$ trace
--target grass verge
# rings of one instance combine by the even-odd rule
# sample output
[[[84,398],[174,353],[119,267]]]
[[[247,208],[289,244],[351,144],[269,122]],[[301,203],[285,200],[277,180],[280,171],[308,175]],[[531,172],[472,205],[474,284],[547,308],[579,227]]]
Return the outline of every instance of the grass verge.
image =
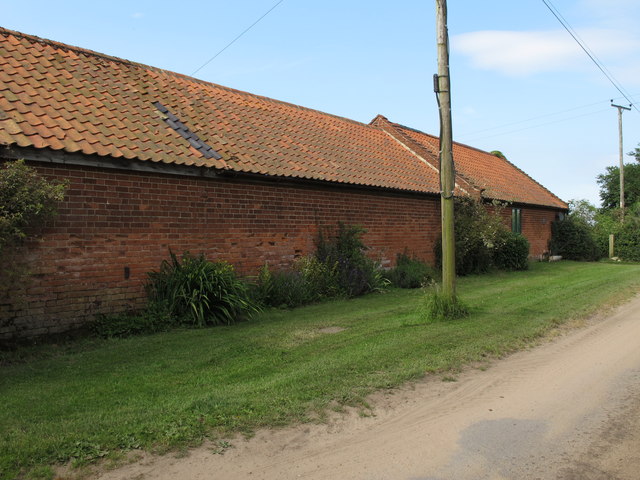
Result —
[[[233,432],[249,432],[258,427],[277,426],[320,418],[332,403],[357,405],[374,389],[390,388],[428,373],[456,371],[462,366],[519,349],[568,319],[584,317],[606,306],[619,303],[640,290],[640,265],[564,262],[532,265],[531,271],[466,277],[459,280],[459,293],[471,310],[469,317],[449,322],[425,322],[421,313],[423,292],[398,290],[351,300],[339,300],[288,311],[267,311],[251,322],[228,327],[170,332],[118,340],[89,340],[66,345],[41,347],[4,355],[0,369],[0,432],[0,478],[46,478],[51,472],[49,465],[70,461],[80,465],[138,448],[159,451],[196,445],[206,438]]]

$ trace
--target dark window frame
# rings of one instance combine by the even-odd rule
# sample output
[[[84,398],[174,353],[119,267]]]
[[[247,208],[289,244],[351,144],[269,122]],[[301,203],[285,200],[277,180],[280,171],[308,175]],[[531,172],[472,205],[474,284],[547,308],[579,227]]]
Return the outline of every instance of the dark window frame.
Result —
[[[512,232],[521,234],[522,232],[522,209],[520,208],[512,208],[512,219],[511,217],[512,222],[511,229],[512,227]]]

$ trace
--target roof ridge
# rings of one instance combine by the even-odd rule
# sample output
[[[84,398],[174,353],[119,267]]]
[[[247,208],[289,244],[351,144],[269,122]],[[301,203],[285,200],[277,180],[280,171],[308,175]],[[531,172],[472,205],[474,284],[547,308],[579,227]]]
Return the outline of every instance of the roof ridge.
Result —
[[[12,35],[33,42],[47,45],[102,59],[149,70],[179,77],[192,82],[207,85],[227,91],[256,98],[290,107],[323,115],[373,129],[380,130],[375,126],[356,120],[293,103],[229,87],[194,77],[181,73],[129,60],[88,49],[71,45],[25,33],[8,29],[0,26],[0,34]]]
[[[528,174],[523,170],[513,163],[506,158],[499,157],[489,152],[467,144],[455,141],[453,143],[485,154],[490,155],[500,160],[504,161],[516,169],[523,174],[529,179],[535,183],[561,203],[567,203],[560,198],[543,185]],[[402,124],[394,123],[397,127],[403,128],[434,138],[439,138],[434,135],[421,131],[421,130],[403,125]]]
[[[118,57],[112,56],[92,50],[67,44],[60,42],[13,30],[5,28],[0,26],[0,34],[5,35],[10,35],[33,42],[48,45],[83,54],[87,54],[93,56],[120,63],[144,66],[146,66],[129,60]]]
[[[440,172],[439,159],[439,152],[432,151],[431,147],[427,144],[423,144],[416,141],[407,135],[402,129],[405,128],[421,133],[425,133],[412,128],[403,126],[399,124],[390,121],[382,115],[378,114],[371,122],[373,124],[387,123],[394,131],[398,135],[402,138],[403,142],[406,142],[412,145],[414,149],[420,149],[425,151],[430,156],[434,162],[434,168]],[[454,168],[454,183],[460,183],[464,182],[469,190],[476,190],[480,192],[484,189],[477,184],[460,171]],[[462,189],[466,191],[461,185],[457,185]],[[458,178],[463,182],[456,182]],[[435,138],[439,137],[431,136]]]

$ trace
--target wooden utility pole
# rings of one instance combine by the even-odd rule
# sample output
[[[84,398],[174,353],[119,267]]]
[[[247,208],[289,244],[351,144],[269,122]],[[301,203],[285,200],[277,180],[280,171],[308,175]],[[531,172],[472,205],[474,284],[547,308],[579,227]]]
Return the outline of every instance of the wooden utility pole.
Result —
[[[455,183],[455,177],[452,150],[452,129],[450,83],[449,70],[449,55],[447,21],[447,9],[446,0],[436,0],[436,26],[437,42],[438,72],[434,79],[434,85],[438,101],[440,117],[440,179],[441,201],[442,241],[442,278],[443,294],[451,298],[455,297],[456,292],[455,263],[454,210],[454,203],[453,194]]]
[[[624,190],[624,174],[623,151],[623,144],[622,121],[622,116],[623,110],[631,110],[631,108],[613,104],[610,105],[618,109],[619,144],[620,182],[620,201],[621,217],[621,221],[624,222],[625,209]]]

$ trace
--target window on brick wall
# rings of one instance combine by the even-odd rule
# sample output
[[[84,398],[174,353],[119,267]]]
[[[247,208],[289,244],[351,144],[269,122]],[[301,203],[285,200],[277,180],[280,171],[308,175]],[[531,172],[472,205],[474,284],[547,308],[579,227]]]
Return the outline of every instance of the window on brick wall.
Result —
[[[522,209],[520,208],[512,208],[512,231],[515,233],[521,233],[522,231]]]

